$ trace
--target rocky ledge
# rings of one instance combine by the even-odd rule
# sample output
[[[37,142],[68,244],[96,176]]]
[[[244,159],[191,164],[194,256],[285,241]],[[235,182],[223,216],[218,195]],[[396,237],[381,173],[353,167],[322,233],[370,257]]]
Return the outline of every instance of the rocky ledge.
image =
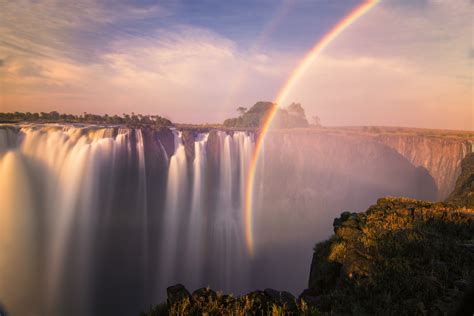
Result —
[[[464,298],[468,299],[474,293],[468,288],[474,275],[474,210],[466,208],[459,208],[442,203],[433,203],[401,198],[384,198],[379,200],[364,213],[344,213],[334,221],[334,236],[328,240],[316,245],[313,257],[308,287],[300,297],[323,313],[340,314],[385,314],[394,315],[405,314],[436,315],[451,314],[466,308],[473,308],[462,303]]]

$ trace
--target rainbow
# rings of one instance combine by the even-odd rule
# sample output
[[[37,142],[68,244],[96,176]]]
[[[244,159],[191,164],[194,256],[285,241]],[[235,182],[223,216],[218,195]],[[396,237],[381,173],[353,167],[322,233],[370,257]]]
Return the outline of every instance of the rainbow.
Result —
[[[254,149],[252,158],[247,175],[244,201],[245,235],[248,252],[253,255],[254,250],[253,227],[253,196],[256,168],[265,137],[270,127],[272,121],[278,109],[278,104],[282,103],[295,84],[321,51],[331,43],[335,38],[360,17],[366,13],[377,4],[380,0],[367,0],[355,8],[327,33],[321,38],[305,56],[291,74],[288,79],[279,91],[275,100],[274,105],[264,119]]]

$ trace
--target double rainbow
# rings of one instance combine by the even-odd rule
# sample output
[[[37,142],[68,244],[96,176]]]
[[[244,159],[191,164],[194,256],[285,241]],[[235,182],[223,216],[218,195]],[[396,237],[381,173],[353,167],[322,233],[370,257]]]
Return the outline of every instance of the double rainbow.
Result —
[[[261,127],[260,133],[257,138],[251,162],[249,168],[246,181],[245,199],[244,203],[245,207],[245,230],[246,244],[249,254],[253,255],[254,250],[253,227],[253,195],[256,169],[265,137],[270,127],[272,121],[278,109],[278,104],[282,103],[295,84],[318,55],[329,44],[350,25],[376,5],[380,0],[367,0],[355,8],[327,33],[321,38],[305,56],[289,77],[277,95],[272,108],[266,116]]]

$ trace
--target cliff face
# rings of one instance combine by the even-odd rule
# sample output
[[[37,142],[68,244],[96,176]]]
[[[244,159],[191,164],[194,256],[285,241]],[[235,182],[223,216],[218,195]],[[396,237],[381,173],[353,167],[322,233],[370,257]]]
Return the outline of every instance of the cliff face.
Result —
[[[253,278],[255,287],[270,286],[276,288],[286,288],[294,292],[302,291],[301,283],[307,274],[307,252],[315,241],[324,239],[330,236],[332,219],[346,209],[363,211],[381,196],[400,196],[430,201],[444,199],[454,188],[455,181],[460,172],[461,159],[471,150],[472,133],[386,128],[328,128],[324,129],[307,129],[275,130],[268,132],[256,177],[254,227],[257,252],[255,274]],[[264,266],[273,258],[284,258],[269,267]],[[270,276],[280,274],[288,275],[285,281]]]
[[[456,181],[456,185],[454,191],[450,195],[447,201],[455,205],[463,205],[474,209],[474,153],[469,153],[463,160],[461,164],[461,174]]]
[[[472,146],[471,141],[462,139],[438,137],[418,135],[382,135],[376,137],[377,140],[393,148],[411,162],[415,166],[420,166],[426,168],[435,181],[438,189],[437,200],[443,200],[451,193],[454,188],[456,180],[460,173],[461,160],[472,151]]]
[[[285,288],[293,292],[301,292],[302,285],[308,274],[308,253],[315,241],[327,238],[331,232],[331,224],[334,217],[346,209],[357,210],[365,209],[381,196],[404,196],[427,200],[436,200],[437,192],[435,182],[425,169],[414,166],[405,158],[393,149],[370,138],[344,133],[336,133],[306,129],[286,131],[272,131],[268,134],[258,170],[255,195],[254,229],[256,242],[255,273],[252,277],[255,287]],[[286,278],[271,278],[275,275],[286,275]]]
[[[471,314],[472,302],[464,306],[463,299],[472,299],[472,291],[468,292],[469,282],[474,276],[474,246],[471,239],[474,233],[474,209],[460,209],[440,203],[436,204],[408,199],[382,198],[364,213],[352,213],[346,212],[334,220],[334,237],[316,245],[312,261],[308,287],[301,296],[306,302],[316,305],[321,312],[336,314],[439,315],[453,314],[456,310],[459,315]]]

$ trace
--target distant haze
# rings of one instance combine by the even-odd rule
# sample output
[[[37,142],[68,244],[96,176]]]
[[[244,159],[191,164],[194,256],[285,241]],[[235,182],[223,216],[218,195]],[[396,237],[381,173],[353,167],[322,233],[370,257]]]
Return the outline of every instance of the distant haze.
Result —
[[[56,111],[79,114],[83,112],[117,114],[127,113],[160,114],[174,121],[191,123],[218,122],[235,115],[237,106],[248,107],[260,100],[273,100],[299,61],[317,40],[360,2],[356,1],[335,2],[292,0],[227,3],[219,1],[208,1],[199,5],[192,1],[175,1],[163,3],[122,0],[115,3],[98,3],[86,0],[65,5],[46,0],[1,3],[0,16],[0,111]],[[469,0],[449,1],[420,0],[401,3],[391,0],[382,2],[348,28],[319,56],[290,93],[283,107],[294,101],[302,104],[309,116],[318,115],[323,125],[389,125],[473,130],[472,35],[472,5]]]

